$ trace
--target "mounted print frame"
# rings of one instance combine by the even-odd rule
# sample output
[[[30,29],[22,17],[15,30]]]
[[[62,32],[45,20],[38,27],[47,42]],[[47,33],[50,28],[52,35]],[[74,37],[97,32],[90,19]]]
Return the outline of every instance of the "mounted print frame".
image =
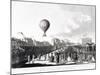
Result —
[[[17,0],[12,0],[10,6],[11,4],[11,20],[10,18],[11,24],[11,70],[11,74],[29,74],[33,73],[33,74],[37,73],[54,72],[63,72],[81,70],[95,70],[96,68],[96,6],[94,5],[73,4],[61,3],[56,3],[44,2]]]

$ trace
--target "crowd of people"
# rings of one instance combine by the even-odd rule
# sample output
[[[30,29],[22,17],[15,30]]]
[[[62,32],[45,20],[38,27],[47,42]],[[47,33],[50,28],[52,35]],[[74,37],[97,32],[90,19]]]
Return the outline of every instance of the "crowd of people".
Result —
[[[81,50],[84,50],[79,52],[79,50],[77,51],[73,50],[73,51],[70,50],[66,52],[65,50],[63,51],[55,51],[48,54],[50,55],[48,61],[51,62],[56,62],[58,64],[63,64],[69,62],[73,62],[78,63],[78,62],[82,63],[87,62],[95,62],[96,58],[95,60],[96,56],[95,58],[96,53],[95,55],[95,50],[87,50],[89,51],[85,50],[87,47],[86,47],[82,49],[81,47]]]

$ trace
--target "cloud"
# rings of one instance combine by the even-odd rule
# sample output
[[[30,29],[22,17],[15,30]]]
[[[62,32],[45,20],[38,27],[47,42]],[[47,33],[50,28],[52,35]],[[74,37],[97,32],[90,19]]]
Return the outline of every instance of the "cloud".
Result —
[[[75,29],[79,28],[79,26],[73,19],[69,19],[67,22],[69,28],[71,29]]]
[[[87,15],[81,15],[81,20],[80,18],[81,22],[90,22],[91,21],[91,17]]]
[[[91,16],[83,14],[82,14],[75,16],[76,21],[80,23],[90,23],[91,21]]]
[[[79,28],[83,25],[86,25],[86,23],[91,23],[91,17],[89,15],[81,14],[73,14],[71,18],[69,18],[66,22],[66,27],[65,28],[69,30],[71,32],[73,30],[75,30]]]

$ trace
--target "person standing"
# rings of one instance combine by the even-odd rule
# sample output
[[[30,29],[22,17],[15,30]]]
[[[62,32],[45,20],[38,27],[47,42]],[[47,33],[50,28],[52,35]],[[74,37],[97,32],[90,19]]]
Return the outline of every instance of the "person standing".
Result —
[[[59,53],[57,53],[57,63],[59,63]]]
[[[30,55],[28,55],[28,63],[30,63]]]
[[[32,63],[34,63],[34,59],[35,57],[33,53],[32,59]]]
[[[52,52],[51,55],[51,62],[54,62],[54,57]]]

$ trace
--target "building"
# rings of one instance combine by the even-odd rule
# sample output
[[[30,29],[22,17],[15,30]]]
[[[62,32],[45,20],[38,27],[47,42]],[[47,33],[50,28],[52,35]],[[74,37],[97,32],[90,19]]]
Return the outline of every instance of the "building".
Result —
[[[87,37],[88,38],[82,38],[82,44],[85,45],[88,43],[92,43],[92,39]]]

